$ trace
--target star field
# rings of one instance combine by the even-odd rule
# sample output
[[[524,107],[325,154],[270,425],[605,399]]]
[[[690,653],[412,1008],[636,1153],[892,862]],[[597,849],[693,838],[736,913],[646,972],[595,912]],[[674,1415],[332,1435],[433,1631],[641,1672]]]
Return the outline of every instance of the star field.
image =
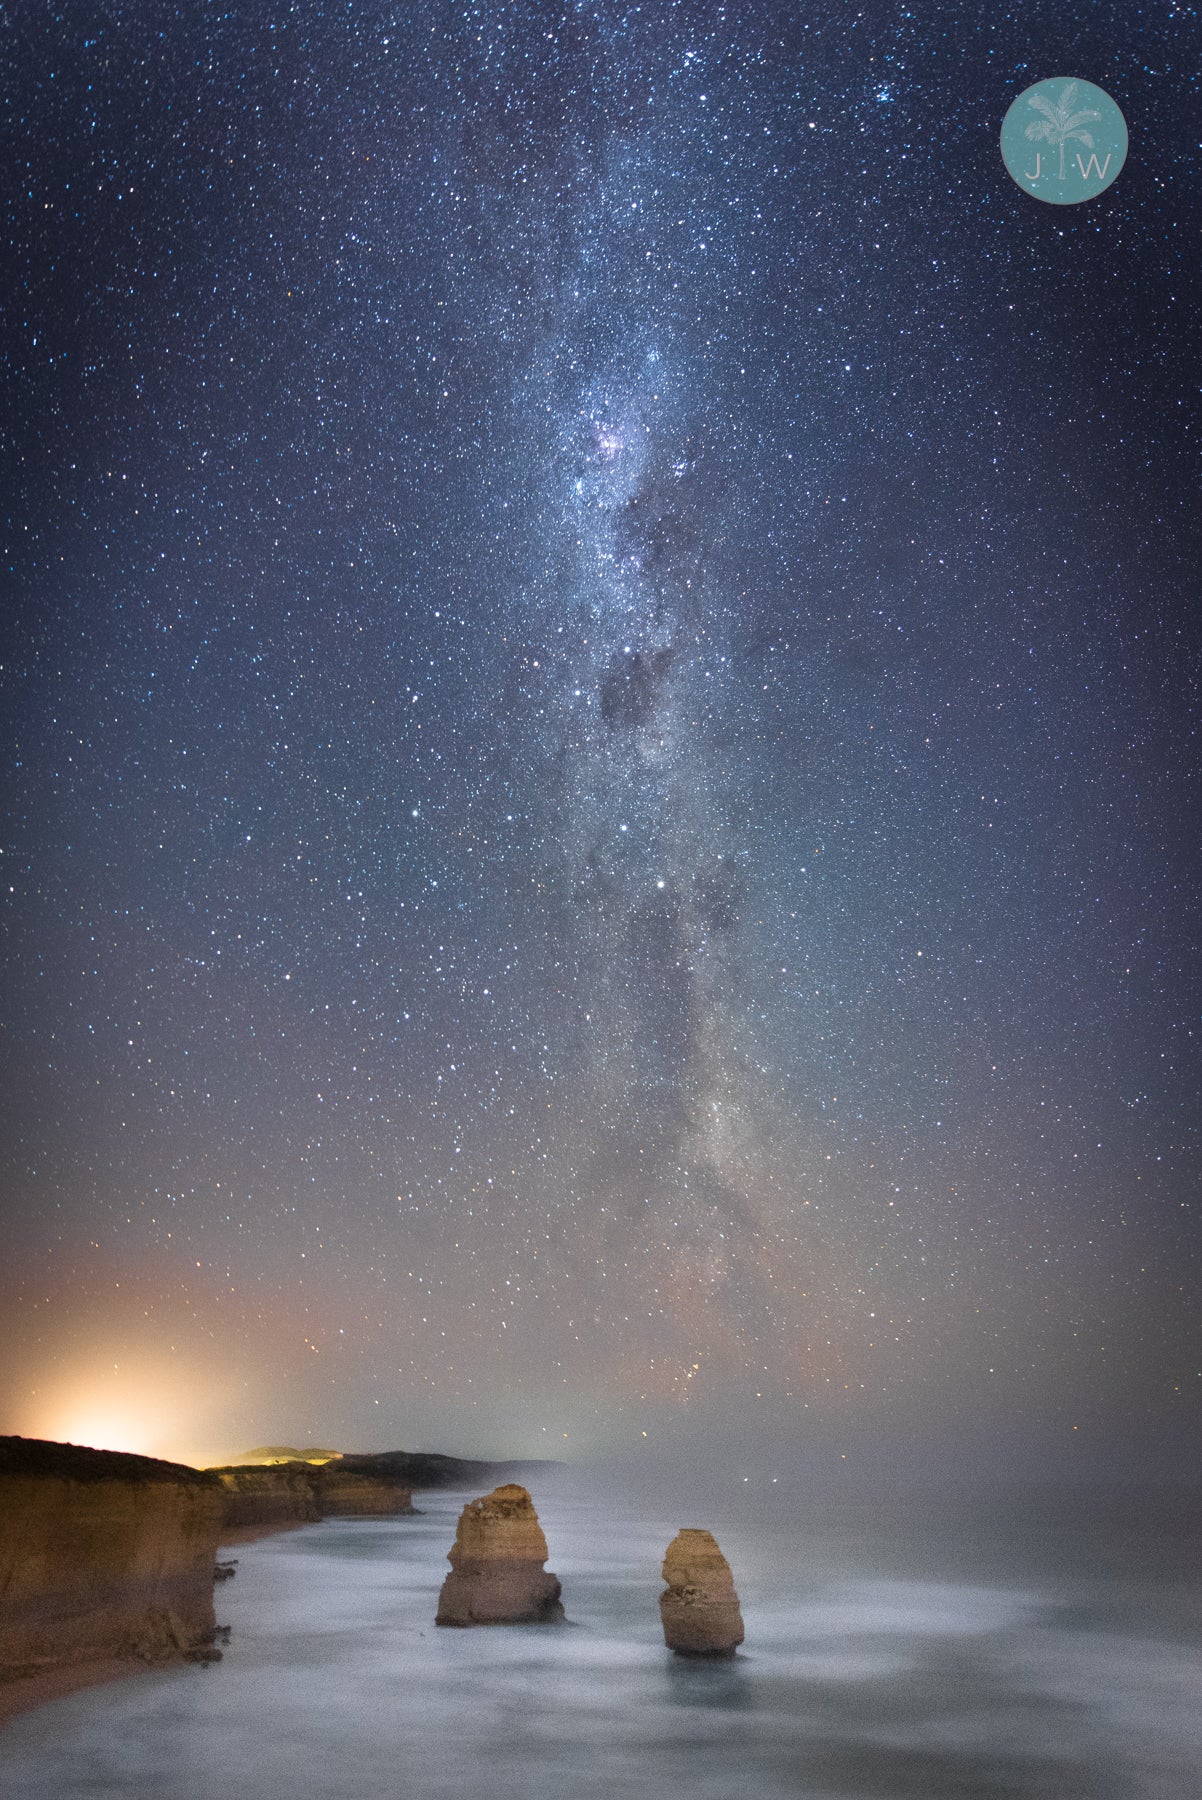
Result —
[[[806,1443],[810,1432],[1019,1430],[1050,1442],[1184,1432],[1202,1385],[1198,1322],[1199,21],[1195,8],[1091,8],[1083,21],[937,5],[505,3],[261,7],[21,9],[5,31],[5,653],[3,1319],[6,1429],[56,1436],[129,1428],[142,1448],[223,1454],[265,1440],[527,1452],[628,1448],[694,1428]],[[1133,148],[1115,186],[1084,206],[1045,207],[1010,181],[997,150],[1001,117],[1026,84],[1067,71],[1104,85],[1125,111]]]

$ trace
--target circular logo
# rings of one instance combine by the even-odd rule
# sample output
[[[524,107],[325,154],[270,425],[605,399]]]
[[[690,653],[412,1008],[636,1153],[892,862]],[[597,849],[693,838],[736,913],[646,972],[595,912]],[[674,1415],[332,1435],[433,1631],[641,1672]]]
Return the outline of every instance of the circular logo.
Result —
[[[1040,200],[1059,206],[1087,201],[1108,188],[1122,169],[1129,146],[1125,120],[1117,104],[1103,89],[1081,78],[1049,78],[1027,88],[1009,107],[1001,129],[1001,152],[1007,170],[1019,186]]]

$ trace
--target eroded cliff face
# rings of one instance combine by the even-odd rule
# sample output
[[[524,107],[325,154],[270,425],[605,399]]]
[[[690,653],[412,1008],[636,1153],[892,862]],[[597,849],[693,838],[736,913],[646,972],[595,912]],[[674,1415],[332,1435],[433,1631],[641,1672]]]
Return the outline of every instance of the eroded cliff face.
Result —
[[[414,1513],[411,1488],[384,1476],[344,1468],[336,1461],[312,1470],[317,1503],[324,1517],[361,1516],[391,1516]]]
[[[318,1521],[322,1516],[314,1486],[315,1469],[304,1463],[290,1462],[263,1466],[234,1466],[208,1471],[218,1479],[224,1495],[224,1527],[264,1526],[269,1527]]]
[[[388,1516],[414,1513],[411,1489],[386,1474],[347,1468],[337,1459],[323,1466],[292,1462],[260,1466],[234,1465],[210,1471],[219,1478],[225,1493],[225,1528],[272,1527],[311,1522],[327,1517],[352,1516]]]
[[[0,1437],[0,1681],[9,1681],[74,1664],[119,1657],[156,1663],[204,1653],[214,1639],[213,1575],[223,1511],[222,1485],[210,1474],[154,1459],[22,1438]]]

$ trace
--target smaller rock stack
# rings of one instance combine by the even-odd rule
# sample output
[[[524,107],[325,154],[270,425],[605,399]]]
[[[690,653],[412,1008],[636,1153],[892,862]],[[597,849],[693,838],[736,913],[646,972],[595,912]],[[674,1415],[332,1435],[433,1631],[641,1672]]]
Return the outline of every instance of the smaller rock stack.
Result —
[[[530,1496],[522,1486],[507,1484],[468,1504],[461,1513],[455,1542],[447,1557],[452,1566],[441,1590],[436,1618],[437,1625],[461,1627],[506,1623],[550,1623],[563,1619],[560,1581],[543,1567],[549,1550]]]
[[[661,1575],[668,1585],[659,1602],[666,1645],[680,1655],[699,1657],[733,1657],[745,1634],[731,1570],[710,1531],[697,1528],[682,1528],[667,1549]]]

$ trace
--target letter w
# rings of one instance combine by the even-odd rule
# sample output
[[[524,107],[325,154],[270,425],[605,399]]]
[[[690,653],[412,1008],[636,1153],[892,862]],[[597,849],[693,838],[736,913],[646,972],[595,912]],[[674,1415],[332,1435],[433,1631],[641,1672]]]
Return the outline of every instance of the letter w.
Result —
[[[1091,174],[1096,174],[1099,180],[1105,179],[1112,153],[1108,153],[1104,164],[1099,165],[1097,155],[1092,152],[1087,166],[1083,161],[1079,152],[1076,158],[1081,175],[1083,179],[1088,179]]]

